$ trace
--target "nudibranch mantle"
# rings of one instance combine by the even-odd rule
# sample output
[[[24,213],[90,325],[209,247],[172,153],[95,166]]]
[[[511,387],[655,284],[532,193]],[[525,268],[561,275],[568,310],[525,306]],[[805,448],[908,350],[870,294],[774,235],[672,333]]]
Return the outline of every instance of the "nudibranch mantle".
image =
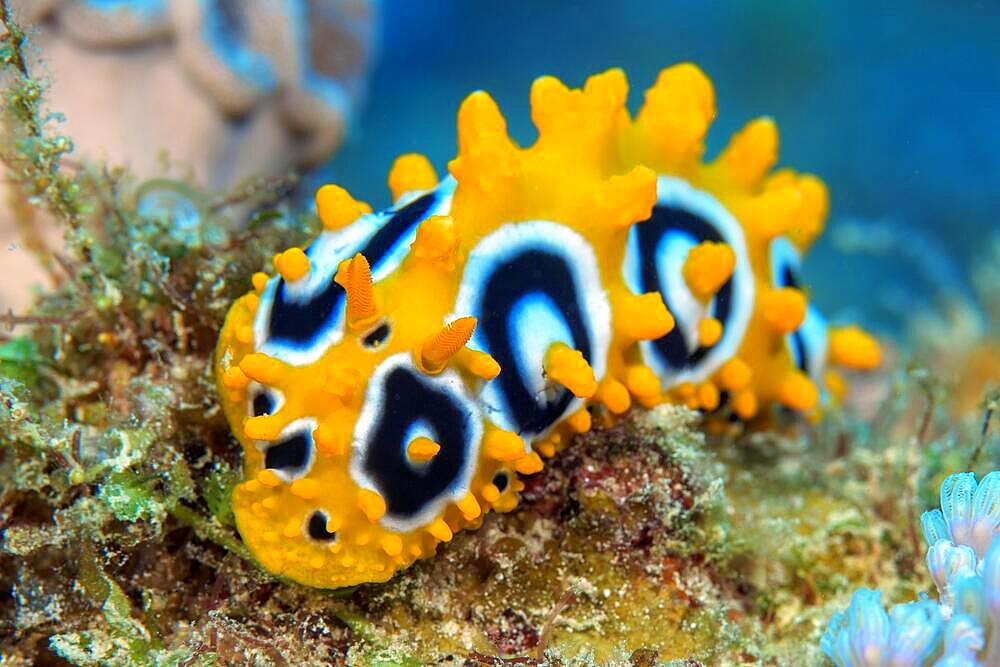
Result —
[[[659,292],[677,324],[675,330],[660,338],[639,342],[644,362],[654,370],[664,383],[674,386],[686,382],[701,382],[715,372],[723,362],[735,356],[752,313],[755,285],[742,229],[738,221],[712,196],[675,177],[659,176],[657,186],[657,204],[650,219],[630,228],[623,272],[628,286],[634,293]],[[687,286],[683,276],[683,266],[691,249],[705,241],[726,243],[737,258],[731,276],[708,303],[698,299]],[[698,323],[709,317],[725,322],[721,337],[714,345],[705,347],[699,344]]]
[[[752,120],[714,161],[703,163],[704,137],[716,112],[709,78],[691,64],[664,69],[634,119],[625,108],[628,84],[619,69],[593,76],[577,91],[548,76],[536,80],[531,91],[532,118],[540,134],[535,144],[522,149],[508,137],[504,118],[486,92],[472,93],[458,113],[458,153],[442,182],[424,157],[412,153],[399,157],[388,175],[395,206],[379,214],[335,185],[322,186],[315,201],[324,230],[308,248],[292,248],[274,257],[275,275],[254,274],[253,289],[233,304],[219,338],[216,366],[223,409],[243,449],[246,480],[233,491],[233,506],[241,536],[265,568],[306,584],[330,588],[386,580],[463,529],[478,527],[486,512],[513,510],[523,486],[520,476],[534,474],[576,434],[612,422],[635,405],[677,402],[724,419],[761,420],[773,405],[810,414],[843,395],[845,382],[827,363],[860,371],[880,364],[878,343],[855,326],[830,330],[802,288],[799,259],[822,229],[828,205],[825,187],[817,178],[786,169],[770,172],[777,158],[777,131],[769,119]]]

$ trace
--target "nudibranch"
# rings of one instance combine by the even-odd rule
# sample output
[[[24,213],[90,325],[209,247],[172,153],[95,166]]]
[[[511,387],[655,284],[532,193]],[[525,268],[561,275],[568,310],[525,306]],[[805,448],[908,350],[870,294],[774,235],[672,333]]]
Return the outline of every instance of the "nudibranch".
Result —
[[[398,158],[387,177],[395,206],[378,214],[334,184],[320,187],[315,200],[324,231],[306,248],[291,248],[273,257],[276,275],[255,274],[252,290],[231,307],[217,347],[217,372],[224,410],[243,449],[246,480],[233,491],[233,506],[241,535],[266,569],[312,586],[337,587],[386,580],[465,528],[478,527],[487,511],[509,511],[517,505],[522,475],[533,474],[575,434],[614,420],[636,404],[647,407],[669,400],[732,419],[751,420],[777,406],[807,413],[843,394],[845,383],[828,365],[867,370],[879,364],[879,345],[859,328],[828,329],[819,311],[809,304],[799,276],[800,257],[821,230],[829,201],[819,179],[785,169],[770,173],[777,156],[777,132],[771,119],[756,119],[739,132],[716,160],[703,164],[704,136],[716,112],[712,84],[696,66],[681,63],[662,72],[633,120],[626,108],[627,81],[617,68],[592,77],[577,91],[548,76],[537,79],[531,88],[531,113],[539,138],[523,149],[507,135],[505,119],[486,92],[471,93],[458,111],[458,153],[441,182],[425,157],[411,153]]]

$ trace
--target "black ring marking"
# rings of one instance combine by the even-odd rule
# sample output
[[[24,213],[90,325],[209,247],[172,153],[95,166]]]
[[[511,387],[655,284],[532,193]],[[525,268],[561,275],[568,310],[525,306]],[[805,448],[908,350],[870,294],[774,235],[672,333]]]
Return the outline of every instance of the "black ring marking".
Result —
[[[506,490],[509,482],[509,476],[506,471],[501,471],[496,473],[492,480],[492,484],[502,493]]]
[[[270,415],[274,409],[274,400],[267,391],[262,391],[254,396],[252,403],[252,412],[253,416],[261,416]]]
[[[285,291],[286,285],[284,279],[279,279],[269,317],[267,340],[297,347],[310,347],[324,330],[335,325],[334,319],[344,304],[346,293],[343,287],[335,281],[332,273],[328,284],[313,298],[303,302],[286,299]],[[406,235],[437,201],[437,192],[431,192],[415,200],[395,213],[358,251],[363,253],[368,260],[374,272],[379,264],[402,237]]]
[[[513,256],[505,262],[495,267],[483,286],[479,307],[477,329],[490,353],[504,370],[493,382],[498,383],[511,419],[521,435],[542,433],[562,416],[575,397],[564,387],[555,387],[553,395],[542,402],[523,382],[522,359],[513,345],[510,329],[510,314],[519,300],[530,294],[544,294],[558,307],[572,338],[564,343],[580,352],[590,365],[594,363],[592,345],[585,312],[572,269],[562,256],[540,249],[529,249]]]
[[[279,471],[291,476],[297,476],[308,464],[311,457],[312,442],[311,435],[307,432],[299,432],[284,439],[275,444],[268,447],[265,452],[265,468]]]
[[[369,348],[376,348],[381,346],[388,338],[391,333],[391,328],[387,322],[384,322],[365,335],[362,340],[362,346]]]
[[[307,526],[307,530],[309,537],[315,540],[325,542],[333,542],[336,538],[336,532],[329,532],[326,527],[328,518],[325,512],[318,510],[310,515]]]
[[[668,310],[673,312],[666,293],[662,293],[657,256],[657,248],[664,235],[670,232],[683,232],[694,238],[696,244],[706,241],[727,242],[716,228],[702,217],[683,209],[659,204],[654,207],[651,217],[633,227],[637,242],[638,260],[640,267],[640,291],[645,292],[661,292]],[[652,342],[652,345],[667,367],[678,371],[696,366],[706,355],[711,348],[700,347],[689,353],[682,327],[677,326],[666,335]],[[733,287],[731,276],[718,291],[714,299],[713,315],[726,327],[732,309]]]
[[[386,502],[388,517],[404,521],[415,517],[429,504],[447,492],[466,468],[474,433],[470,414],[450,391],[427,381],[413,367],[401,366],[389,371],[381,384],[382,404],[363,446],[362,471],[371,479]],[[411,427],[421,421],[433,429],[440,451],[428,462],[413,466],[406,454],[406,439]]]

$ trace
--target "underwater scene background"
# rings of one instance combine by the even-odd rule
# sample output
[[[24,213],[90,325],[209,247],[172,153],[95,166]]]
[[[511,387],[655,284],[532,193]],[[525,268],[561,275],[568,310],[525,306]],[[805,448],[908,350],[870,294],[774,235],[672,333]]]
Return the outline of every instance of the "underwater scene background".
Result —
[[[588,74],[614,66],[625,67],[633,84],[630,107],[637,108],[641,91],[666,63],[689,61],[701,66],[715,83],[720,113],[708,138],[708,155],[714,155],[746,120],[761,115],[773,116],[781,132],[781,162],[821,176],[830,185],[832,232],[817,242],[806,263],[814,291],[831,312],[848,308],[865,323],[898,332],[900,319],[935,298],[970,298],[967,267],[991,240],[1000,211],[1000,125],[996,119],[1000,103],[1000,48],[993,30],[1000,18],[1000,6],[990,2],[766,2],[743,1],[702,3],[629,1],[617,3],[413,3],[383,2],[381,49],[356,137],[345,144],[321,177],[342,184],[366,201],[380,201],[382,173],[398,152],[418,149],[443,166],[454,147],[453,111],[470,90],[488,89],[506,114],[513,138],[527,144],[535,134],[523,101],[527,83],[544,72],[578,86]]]
[[[993,2],[464,2],[389,0],[0,0],[0,189],[0,607],[0,665],[838,665],[1000,665],[1000,156],[1000,4]],[[647,259],[640,231],[657,224],[667,240]],[[507,293],[532,278],[545,287],[525,298]]]

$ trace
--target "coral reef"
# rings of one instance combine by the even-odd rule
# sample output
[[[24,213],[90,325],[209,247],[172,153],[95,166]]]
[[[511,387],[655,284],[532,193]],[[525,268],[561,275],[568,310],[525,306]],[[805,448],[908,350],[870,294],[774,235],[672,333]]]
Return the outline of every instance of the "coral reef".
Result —
[[[12,0],[11,11],[28,23],[33,47],[25,50],[25,61],[40,82],[47,82],[47,97],[64,118],[63,129],[74,137],[74,163],[98,159],[125,166],[140,180],[162,176],[167,163],[173,172],[219,192],[234,189],[264,175],[275,176],[322,163],[341,144],[364,97],[374,41],[375,8],[364,0],[290,0],[286,2],[176,0],[108,1],[71,0],[48,2]],[[12,277],[0,284],[0,307],[20,309],[29,303],[33,284],[54,284],[29,252],[32,243],[60,247],[60,228],[47,215],[24,205],[7,208],[0,214],[0,245]],[[5,200],[18,194],[5,186],[0,190]]]
[[[1000,471],[993,471],[977,484],[974,473],[956,473],[946,478],[941,486],[941,507],[922,514],[923,531],[928,544],[927,565],[939,595],[937,604],[927,598],[896,606],[888,613],[882,608],[880,592],[864,588],[855,593],[846,614],[835,613],[821,641],[822,650],[840,667],[873,667],[879,665],[920,666],[933,657],[937,666],[996,664],[1000,659],[1000,538]]]
[[[311,166],[327,159],[341,139],[363,94],[371,56],[375,7],[365,0],[292,0],[288,2],[163,0],[121,1],[65,0],[46,2],[12,0],[13,9],[30,25],[37,25],[39,45],[54,76],[52,94],[86,154],[126,163],[142,177],[150,177],[158,166],[157,150],[148,146],[170,146],[174,158],[195,168],[202,181],[219,188],[234,185],[242,168],[252,174],[283,165]],[[169,115],[184,112],[186,132],[177,133]],[[287,137],[286,142],[259,126],[273,120]],[[176,69],[182,78],[170,75]]]

